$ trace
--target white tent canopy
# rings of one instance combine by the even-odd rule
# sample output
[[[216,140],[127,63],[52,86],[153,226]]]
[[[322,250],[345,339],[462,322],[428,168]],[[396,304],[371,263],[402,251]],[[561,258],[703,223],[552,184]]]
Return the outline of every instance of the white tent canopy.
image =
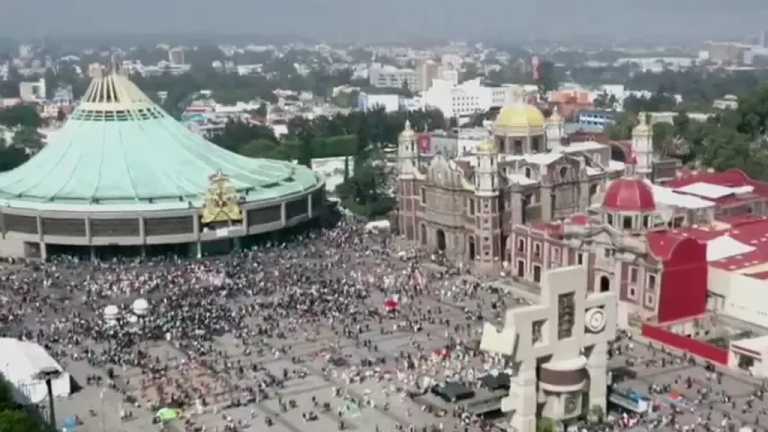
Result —
[[[0,338],[0,371],[6,380],[14,386],[19,403],[41,403],[47,398],[47,390],[45,382],[36,378],[36,374],[45,369],[54,368],[60,371],[61,375],[52,381],[52,390],[55,397],[68,396],[71,392],[69,375],[47,352],[43,347],[35,343],[27,342],[12,338]]]

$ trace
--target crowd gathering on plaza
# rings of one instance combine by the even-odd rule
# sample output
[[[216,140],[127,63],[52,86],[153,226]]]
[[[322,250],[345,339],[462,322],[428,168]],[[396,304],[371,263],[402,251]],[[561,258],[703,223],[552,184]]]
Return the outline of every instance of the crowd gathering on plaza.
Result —
[[[353,412],[373,409],[387,413],[397,405],[395,430],[492,430],[492,422],[462,411],[459,404],[449,410],[422,401],[433,385],[450,379],[478,389],[482,376],[508,370],[504,359],[478,351],[481,323],[499,320],[507,308],[528,302],[486,287],[466,271],[451,269],[428,273],[425,269],[435,258],[406,248],[397,253],[388,235],[365,233],[360,224],[343,222],[335,228],[310,231],[284,242],[270,241],[246,251],[197,260],[174,257],[139,258],[92,262],[60,257],[45,263],[11,263],[0,268],[0,330],[5,334],[39,342],[61,363],[81,361],[98,371],[80,385],[107,386],[121,393],[125,403],[119,415],[128,422],[143,409],[152,413],[165,406],[181,409],[186,430],[207,430],[194,419],[201,413],[215,413],[227,421],[220,430],[245,430],[256,421],[272,426],[287,411],[299,411],[304,422],[316,421],[319,415],[332,416],[340,429],[348,428]],[[656,415],[640,418],[625,414],[610,417],[604,430],[656,428],[667,430],[728,430],[737,425],[768,425],[768,405],[763,396],[765,387],[743,394],[732,386],[736,379],[659,348],[650,348],[624,334],[610,347],[611,358],[641,371],[659,371],[658,379],[649,381],[647,390],[659,408]],[[286,383],[304,380],[315,374],[333,385],[331,391],[313,393],[309,406],[283,394]],[[150,311],[136,318],[130,306],[137,298],[146,299]],[[405,339],[396,349],[379,346],[379,341],[402,335]],[[280,411],[268,415],[257,409],[266,400],[276,401]],[[249,409],[249,418],[235,418],[226,411],[234,406]],[[121,311],[115,321],[106,320],[103,311],[112,304]],[[269,368],[272,359],[290,360],[291,367]],[[671,400],[668,396],[676,391],[681,399]],[[166,349],[155,349],[160,342]]]
[[[426,283],[426,276],[418,269],[416,252],[391,253],[386,236],[364,234],[361,225],[343,223],[336,228],[308,232],[284,243],[268,242],[251,250],[196,261],[174,257],[120,259],[90,262],[60,256],[45,263],[15,263],[0,271],[0,283],[4,287],[0,313],[0,326],[5,334],[39,342],[59,361],[84,361],[104,372],[104,379],[94,376],[87,384],[106,383],[124,393],[127,402],[152,409],[173,405],[192,412],[242,405],[279,396],[280,388],[287,380],[302,379],[316,363],[327,378],[344,384],[376,379],[393,382],[392,394],[412,395],[445,378],[471,381],[492,365],[471,342],[478,337],[483,307],[491,311],[491,303],[480,302],[463,310],[434,301],[434,296],[459,301],[478,297],[479,283],[453,277]],[[382,353],[370,335],[412,334],[402,351]],[[289,357],[296,367],[277,374],[260,364],[264,358]],[[168,341],[178,360],[152,354],[148,348],[152,341]],[[146,299],[151,308],[147,316],[133,317],[130,306],[137,298]],[[297,354],[292,348],[300,341],[318,342],[319,350]],[[102,312],[111,305],[117,305],[121,313],[114,323],[106,320]],[[346,346],[369,354],[360,362],[345,351]],[[374,405],[370,400],[355,400],[360,407]],[[220,349],[225,339],[237,350]],[[503,298],[492,309],[503,311]],[[138,377],[126,372],[139,369]]]

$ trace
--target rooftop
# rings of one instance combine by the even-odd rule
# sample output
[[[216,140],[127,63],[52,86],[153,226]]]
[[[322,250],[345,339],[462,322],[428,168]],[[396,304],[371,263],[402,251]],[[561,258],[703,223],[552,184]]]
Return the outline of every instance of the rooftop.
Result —
[[[669,231],[670,235],[682,238],[693,238],[707,243],[707,259],[713,267],[736,272],[761,279],[768,279],[768,218],[755,218],[745,222],[731,224],[723,224],[710,228],[695,227]]]
[[[221,171],[230,178],[232,184],[246,201],[267,200],[309,189],[323,180],[309,169],[287,162],[243,157],[211,143],[190,131],[162,110],[123,75],[112,73],[94,78],[78,108],[64,126],[35,157],[16,169],[0,174],[0,206],[49,210],[95,211],[154,210],[185,208],[200,205],[208,189],[210,175]]]
[[[744,172],[738,169],[732,169],[721,172],[700,172],[682,171],[682,175],[677,179],[667,182],[665,186],[680,190],[690,186],[693,194],[708,194],[718,205],[728,206],[761,199],[768,198],[768,183],[752,179]],[[732,192],[716,198],[713,197],[719,192],[723,193],[723,189],[715,188],[718,186],[730,188]],[[704,182],[705,186],[697,184]]]

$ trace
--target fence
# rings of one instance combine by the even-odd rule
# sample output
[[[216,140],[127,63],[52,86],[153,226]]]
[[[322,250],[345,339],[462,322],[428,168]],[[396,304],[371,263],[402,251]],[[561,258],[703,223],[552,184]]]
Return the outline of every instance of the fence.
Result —
[[[661,327],[651,325],[646,323],[642,327],[642,335],[650,339],[655,340],[669,346],[689,353],[721,365],[728,365],[728,351],[707,343],[674,333]]]

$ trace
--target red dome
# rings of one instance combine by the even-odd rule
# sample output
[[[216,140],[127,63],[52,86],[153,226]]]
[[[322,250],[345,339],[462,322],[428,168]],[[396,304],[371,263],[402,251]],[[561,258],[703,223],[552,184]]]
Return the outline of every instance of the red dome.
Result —
[[[640,179],[635,179],[622,178],[613,181],[609,186],[603,201],[603,207],[609,211],[624,212],[650,212],[655,210],[655,201],[650,186]]]

